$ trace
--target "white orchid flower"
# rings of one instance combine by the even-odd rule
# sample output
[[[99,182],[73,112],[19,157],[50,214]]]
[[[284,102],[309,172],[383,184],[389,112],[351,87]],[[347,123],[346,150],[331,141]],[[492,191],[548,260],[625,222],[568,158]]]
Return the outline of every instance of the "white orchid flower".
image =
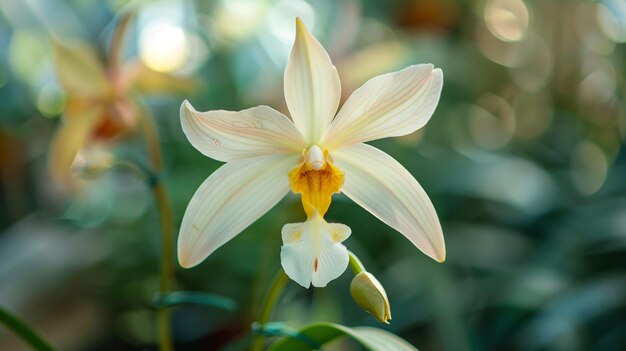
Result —
[[[285,98],[292,119],[267,106],[260,106],[236,112],[222,110],[198,112],[186,100],[181,107],[181,121],[184,132],[192,145],[206,156],[226,163],[206,179],[193,196],[183,217],[178,244],[179,264],[187,268],[197,265],[213,252],[245,229],[273,207],[291,190],[300,195],[307,219],[304,223],[286,224],[282,230],[281,264],[288,276],[307,289],[310,285],[322,287],[343,273],[348,266],[349,256],[346,248],[342,243],[352,232],[346,225],[326,222],[324,216],[330,206],[332,194],[342,192],[382,221],[398,231],[425,254],[440,262],[445,260],[445,246],[441,226],[434,208],[426,193],[410,173],[393,158],[380,150],[364,143],[373,140],[410,134],[424,126],[431,117],[440,97],[443,79],[442,71],[430,64],[413,65],[399,71],[374,77],[354,92],[337,113],[341,90],[339,76],[326,51],[309,32],[301,20],[297,18],[295,40],[284,75]]]

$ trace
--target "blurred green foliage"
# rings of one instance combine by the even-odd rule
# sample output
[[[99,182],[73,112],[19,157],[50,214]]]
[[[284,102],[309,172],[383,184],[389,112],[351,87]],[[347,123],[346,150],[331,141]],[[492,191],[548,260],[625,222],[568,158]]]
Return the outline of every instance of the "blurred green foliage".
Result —
[[[430,62],[443,69],[445,82],[440,104],[428,126],[411,136],[374,143],[404,164],[430,195],[441,219],[448,250],[447,261],[439,265],[417,251],[406,239],[339,194],[327,217],[351,226],[353,234],[347,244],[386,288],[394,319],[387,328],[422,350],[623,350],[626,346],[626,124],[625,109],[626,3],[622,0],[579,1],[565,0],[513,0],[277,1],[181,1],[137,2],[138,15],[124,44],[123,56],[140,60],[147,67],[200,83],[187,96],[176,95],[152,79],[140,90],[160,92],[144,99],[160,124],[166,164],[165,181],[173,201],[178,224],[195,188],[220,164],[201,155],[184,139],[177,112],[184,97],[200,109],[240,109],[263,104],[285,111],[281,78],[293,36],[293,17],[300,16],[327,48],[341,75],[344,97],[370,77],[415,63]],[[45,167],[50,143],[68,98],[54,72],[51,37],[86,40],[104,61],[119,14],[130,6],[121,1],[2,1],[0,2],[0,271],[0,304],[26,317],[59,348],[67,350],[140,350],[154,348],[152,297],[158,282],[159,241],[158,220],[147,185],[130,172],[112,171],[89,180],[81,191],[71,196],[57,192]],[[243,350],[263,292],[279,266],[280,230],[284,223],[303,220],[298,198],[289,195],[283,202],[196,268],[177,271],[177,289],[207,292],[226,296],[238,302],[235,313],[188,304],[174,309],[174,333],[180,350]],[[351,301],[349,286],[352,275],[348,272],[325,288],[305,290],[290,281],[273,318],[296,328],[320,321],[373,327],[377,322]],[[130,137],[109,148],[116,157],[141,160],[146,158],[140,137]],[[0,349],[17,350],[23,346],[0,329]],[[348,342],[334,346],[342,350],[359,349]]]

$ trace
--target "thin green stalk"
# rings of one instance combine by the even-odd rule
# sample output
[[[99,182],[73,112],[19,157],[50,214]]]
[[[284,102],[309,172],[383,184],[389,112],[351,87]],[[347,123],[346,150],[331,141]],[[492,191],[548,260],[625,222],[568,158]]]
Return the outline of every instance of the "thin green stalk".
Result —
[[[157,207],[160,215],[161,223],[161,255],[160,280],[159,292],[162,294],[169,292],[172,287],[173,276],[174,248],[174,235],[173,231],[174,227],[172,209],[166,190],[159,176],[163,168],[163,164],[158,131],[152,117],[148,111],[144,109],[142,114],[143,130],[150,156],[151,166],[154,172],[157,176],[154,180],[152,186],[152,190],[157,203]],[[170,316],[170,308],[159,308],[157,312],[157,330],[159,342],[159,349],[162,351],[173,351],[173,346],[171,333]]]
[[[32,328],[12,314],[0,307],[0,322],[20,337],[34,349],[40,351],[55,351],[55,349],[48,343]]]
[[[356,275],[364,271],[366,271],[363,264],[353,252],[349,251],[349,265],[354,274]]]
[[[152,171],[140,163],[138,162],[134,162],[130,160],[119,159],[114,162],[114,168],[129,171],[135,175],[139,178],[145,181],[152,187],[152,185],[157,177]]]
[[[274,308],[281,294],[284,287],[288,281],[288,277],[281,268],[273,280],[267,293],[263,301],[263,303],[259,317],[256,323],[257,327],[262,330],[269,321],[271,317]],[[254,336],[251,351],[262,351],[265,340],[263,333],[259,333]]]

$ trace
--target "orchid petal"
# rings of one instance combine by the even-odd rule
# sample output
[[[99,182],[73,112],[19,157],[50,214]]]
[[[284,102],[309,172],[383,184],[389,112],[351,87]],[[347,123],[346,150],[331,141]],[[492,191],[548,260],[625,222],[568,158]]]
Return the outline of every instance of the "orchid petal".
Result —
[[[424,126],[432,115],[438,103],[443,83],[443,75],[441,69],[434,69],[430,63],[410,66],[399,71],[378,76],[371,79],[353,93],[344,104],[323,137],[321,143],[329,148],[337,148],[344,147],[354,144],[389,137],[403,136],[411,133]]]
[[[293,120],[296,126],[310,143],[316,143],[330,123],[337,110],[341,93],[341,86],[338,74],[327,53],[320,43],[309,32],[301,20],[296,18],[296,37],[284,75],[284,88],[286,102]]]
[[[427,255],[439,262],[443,262],[445,258],[445,245],[441,226],[433,205],[424,190],[409,172],[393,158],[382,151],[366,144],[357,144],[350,147],[335,151],[332,155],[335,161],[335,165],[345,173],[345,181],[342,190],[347,196],[385,223],[398,231],[411,241],[415,246]]]
[[[265,106],[260,106],[236,112],[220,110],[201,112],[196,111],[188,101],[184,101],[181,106],[180,113],[182,128],[188,139],[195,148],[205,155],[214,159],[225,162],[233,160],[264,155],[300,152],[306,146],[303,138],[290,120],[279,112]]]
[[[304,287],[309,288],[311,284],[316,287],[325,287],[328,283],[341,275],[347,268],[349,261],[349,255],[347,249],[341,242],[348,238],[351,233],[350,227],[337,223],[327,223],[322,217],[316,216],[302,223],[286,224],[283,228],[282,233],[283,245],[281,249],[281,264],[286,274],[293,280]]]
[[[83,104],[72,100],[68,105],[65,111],[60,125],[53,138],[50,148],[48,160],[48,167],[54,182],[65,190],[71,190],[73,183],[70,176],[72,167],[75,159],[79,152],[86,144],[97,126],[101,121],[103,116],[104,110],[103,106],[98,104]]]
[[[84,96],[101,97],[109,92],[110,87],[106,75],[104,67],[93,48],[87,43],[80,41],[75,41],[68,45],[62,43],[57,41],[53,41],[54,61],[54,66],[62,87],[72,94]]]
[[[287,175],[290,169],[296,165],[300,154],[280,155],[263,156],[230,162],[222,166],[207,178],[200,186],[190,201],[183,217],[178,242],[178,258],[182,267],[189,268],[198,264],[214,251],[233,238],[254,222],[279,202],[289,190],[289,184]]]

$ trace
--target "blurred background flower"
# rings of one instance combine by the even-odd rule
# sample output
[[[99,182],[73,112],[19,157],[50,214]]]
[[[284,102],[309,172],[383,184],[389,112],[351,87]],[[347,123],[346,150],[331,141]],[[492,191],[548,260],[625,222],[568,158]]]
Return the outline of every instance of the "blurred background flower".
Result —
[[[56,76],[65,94],[65,106],[62,113],[63,119],[50,146],[48,162],[52,179],[58,184],[67,189],[74,189],[77,177],[73,177],[72,173],[101,172],[113,166],[113,161],[102,155],[105,151],[95,155],[93,149],[102,151],[121,139],[133,133],[139,123],[143,123],[149,112],[140,97],[140,93],[191,93],[194,89],[194,82],[190,79],[185,79],[162,73],[180,67],[185,54],[181,29],[173,27],[168,23],[153,23],[147,30],[147,36],[141,36],[141,53],[147,53],[144,62],[122,62],[122,52],[126,31],[135,14],[129,10],[119,16],[112,35],[105,64],[101,63],[95,50],[84,41],[76,40],[70,44],[64,44],[58,39],[52,39],[53,59]],[[180,52],[180,55],[169,55],[168,52]],[[154,37],[164,44],[156,45]],[[167,44],[175,45],[170,48]]]
[[[154,115],[161,131],[166,162],[164,179],[173,199],[178,225],[185,206],[196,188],[219,164],[194,151],[181,132],[178,111],[183,95],[201,108],[236,110],[265,103],[286,113],[282,89],[283,71],[294,34],[293,17],[300,16],[328,50],[340,73],[344,98],[371,76],[428,61],[443,69],[445,80],[440,105],[427,128],[404,138],[374,142],[403,163],[429,193],[441,219],[448,249],[447,261],[442,266],[415,252],[405,239],[340,195],[327,215],[329,221],[350,222],[353,233],[347,243],[384,286],[391,305],[392,323],[384,327],[425,350],[623,350],[626,343],[626,129],[624,76],[626,48],[626,2],[622,0],[474,0],[315,1],[295,0],[235,0],[210,2],[171,0],[135,3],[119,58],[124,71],[116,76],[133,87],[117,97],[141,101]],[[114,34],[128,8],[124,1],[31,1],[0,1],[0,173],[0,304],[33,324],[49,340],[63,350],[134,350],[154,348],[155,336],[150,302],[158,282],[158,227],[149,191],[142,180],[127,172],[108,172],[90,181],[85,190],[70,198],[56,192],[46,170],[52,138],[72,112],[76,95],[55,67],[57,46],[94,59],[108,84],[114,81],[108,70]],[[281,204],[197,268],[177,271],[177,289],[208,291],[237,300],[236,312],[189,306],[174,308],[173,323],[178,350],[243,350],[258,299],[279,266],[280,229],[284,223],[302,220],[297,196],[288,196]],[[351,274],[345,274],[324,289],[305,290],[290,282],[274,317],[295,327],[322,320],[354,325],[376,325],[376,321],[352,301],[349,291]],[[141,144],[132,135],[108,151],[116,157],[144,158]],[[77,78],[81,93],[87,92],[98,82],[73,63],[66,69]],[[26,350],[26,346],[0,328],[0,350]],[[96,152],[83,160],[95,163],[103,153]],[[358,349],[347,341],[336,349]],[[80,141],[68,135],[66,143]]]

